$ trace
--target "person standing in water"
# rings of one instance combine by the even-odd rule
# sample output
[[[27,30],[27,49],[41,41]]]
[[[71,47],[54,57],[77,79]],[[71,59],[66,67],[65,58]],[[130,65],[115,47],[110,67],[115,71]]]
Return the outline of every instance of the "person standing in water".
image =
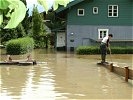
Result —
[[[110,39],[114,36],[111,34],[109,34],[109,35],[103,38],[101,42],[100,48],[101,52],[101,61],[102,59],[101,63],[106,63],[106,58],[107,48],[111,45],[109,43]]]

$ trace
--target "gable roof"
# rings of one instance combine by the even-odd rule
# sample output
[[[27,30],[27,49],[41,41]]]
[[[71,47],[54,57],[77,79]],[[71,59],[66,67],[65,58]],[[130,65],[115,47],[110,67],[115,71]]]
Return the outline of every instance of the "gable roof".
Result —
[[[65,7],[60,7],[54,12],[59,13],[69,8],[82,2],[86,0],[75,0],[71,2]]]

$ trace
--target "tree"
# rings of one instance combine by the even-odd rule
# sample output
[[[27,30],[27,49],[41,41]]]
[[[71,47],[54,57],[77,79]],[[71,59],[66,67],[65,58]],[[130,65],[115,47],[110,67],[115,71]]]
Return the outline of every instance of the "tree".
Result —
[[[46,19],[50,21],[45,22],[46,25],[52,30],[60,29],[64,29],[66,24],[66,20],[65,19],[57,18],[55,15],[55,11],[52,9],[51,9],[46,16]]]
[[[66,19],[65,18],[61,19],[63,18],[59,18],[55,15],[55,11],[53,9],[52,7],[48,12],[47,15],[45,12],[44,15],[45,20],[47,20],[45,23],[47,26],[48,27],[51,29],[52,33],[53,34],[49,34],[48,38],[49,38],[50,45],[53,46],[54,46],[56,41],[55,42],[56,32],[58,30],[65,30],[66,28]]]
[[[25,31],[21,23],[14,29],[4,29],[4,28],[7,23],[7,22],[5,19],[2,26],[1,24],[0,31],[0,33],[1,43],[4,44],[8,41],[12,39],[21,38],[19,37],[24,37],[26,35],[25,32]]]
[[[31,27],[31,23],[29,15],[29,8],[26,12],[25,18],[24,18],[22,22],[21,22],[27,35],[30,34],[28,33]],[[20,0],[25,4],[26,8],[27,6],[26,0]]]
[[[43,44],[44,38],[46,35],[46,28],[45,28],[42,16],[38,11],[37,7],[34,5],[32,15],[32,37],[34,38],[35,42],[36,45],[34,46],[38,47],[42,46],[41,47],[43,46],[42,42]]]

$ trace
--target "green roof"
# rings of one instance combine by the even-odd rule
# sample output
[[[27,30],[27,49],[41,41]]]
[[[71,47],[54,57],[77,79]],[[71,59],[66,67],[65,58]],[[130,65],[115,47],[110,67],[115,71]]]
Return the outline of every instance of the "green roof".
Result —
[[[63,7],[63,6],[58,8],[56,11],[56,13],[59,13],[71,7],[80,3],[84,1],[85,0],[75,0],[71,2],[65,7]]]

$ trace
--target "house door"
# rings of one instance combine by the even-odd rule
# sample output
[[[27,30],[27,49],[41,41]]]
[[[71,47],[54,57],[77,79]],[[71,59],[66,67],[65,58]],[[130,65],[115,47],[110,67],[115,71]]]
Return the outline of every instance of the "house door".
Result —
[[[59,32],[61,33],[57,33],[57,47],[65,47],[66,43],[65,40],[66,42],[65,37],[65,33],[63,32]]]

